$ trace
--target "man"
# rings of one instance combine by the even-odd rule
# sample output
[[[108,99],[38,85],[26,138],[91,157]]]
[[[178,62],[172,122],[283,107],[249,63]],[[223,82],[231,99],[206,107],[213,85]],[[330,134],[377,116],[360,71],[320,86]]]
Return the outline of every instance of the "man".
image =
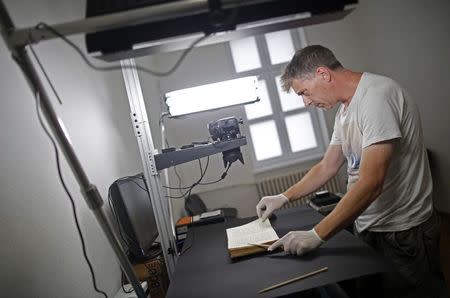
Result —
[[[340,103],[335,119],[334,131],[328,148],[322,160],[307,173],[304,178],[281,194],[262,198],[256,207],[258,216],[264,220],[288,201],[297,199],[316,190],[336,174],[345,161],[347,162],[348,179],[347,192],[331,213],[309,231],[292,231],[270,246],[269,251],[282,246],[287,253],[301,255],[316,249],[340,230],[354,222],[356,233],[378,251],[391,259],[401,278],[386,280],[384,286],[392,292],[395,287],[405,295],[405,289],[423,288],[435,283],[439,278],[437,243],[439,224],[432,207],[432,182],[422,132],[418,109],[404,89],[390,78],[369,73],[355,72],[344,68],[329,49],[319,45],[306,47],[296,52],[280,79],[285,92],[291,89],[303,99],[305,106],[329,109]]]

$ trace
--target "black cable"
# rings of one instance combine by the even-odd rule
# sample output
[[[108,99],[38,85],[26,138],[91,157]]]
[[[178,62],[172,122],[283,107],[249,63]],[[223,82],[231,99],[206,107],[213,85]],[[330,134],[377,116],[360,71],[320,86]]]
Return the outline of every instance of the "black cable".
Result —
[[[187,198],[185,199],[190,198],[192,191],[194,187],[194,186],[191,188],[190,188],[186,197]]]
[[[200,169],[201,177],[198,181],[193,183],[191,186],[185,187],[175,187],[163,186],[164,188],[171,189],[176,189],[181,190],[190,189],[194,186],[202,184],[200,182],[203,178],[206,173],[206,171],[209,165],[209,155],[207,158],[207,162],[206,167],[204,172],[203,173],[202,166],[199,158],[198,160],[200,165]],[[178,198],[184,197],[184,195],[183,195],[179,197],[177,197]],[[172,198],[176,198],[176,197],[174,197]],[[185,193],[186,194],[188,191]]]
[[[205,174],[209,164],[209,155],[207,158],[207,162],[204,173],[202,170],[201,175],[201,176],[196,182],[192,184],[186,192],[180,196],[166,196],[166,197],[175,199],[188,198],[190,195],[194,187],[198,185],[202,180]],[[199,161],[200,163],[200,158]],[[200,164],[201,166],[201,163]]]
[[[61,104],[63,103],[62,102],[59,95],[51,81],[48,75],[39,58],[30,43],[30,49],[36,61],[44,75],[47,81],[59,102]],[[118,221],[118,219],[110,197],[110,192],[108,192],[108,199],[110,208],[112,211],[117,223],[118,227],[119,233],[124,243],[129,247],[129,240],[133,241],[126,233],[122,232],[122,228]],[[131,181],[137,185],[137,186],[145,191],[148,191],[148,189],[144,188],[135,181],[132,179],[136,178],[141,179],[143,178],[136,176],[127,176],[121,178],[115,181],[119,181],[125,179],[131,179]],[[127,236],[128,240],[128,242],[123,235],[124,234]]]
[[[201,161],[199,158],[198,160],[200,171],[201,176],[205,175],[203,173],[203,171]],[[208,157],[209,159],[209,156]]]
[[[123,274],[121,274],[121,287],[124,293],[128,294],[133,292],[134,290],[134,288],[131,288],[131,289],[127,291],[126,289],[125,291],[124,284]]]
[[[191,192],[190,191],[195,187],[195,182],[193,185],[188,188],[188,190],[181,195],[179,196],[166,196],[164,197],[175,199],[181,199],[187,197],[185,198],[189,197],[186,195]]]
[[[201,178],[203,178],[206,173],[207,170],[209,165],[210,157],[211,156],[207,156],[207,161],[206,166],[204,172],[202,170],[202,166],[201,161],[199,158],[198,160],[200,167]],[[199,182],[200,183],[202,179],[200,179]]]
[[[178,180],[178,187],[181,188],[182,181],[177,169],[177,166],[174,166],[174,171],[176,176]],[[182,194],[181,189],[179,190],[180,194]]]
[[[220,178],[214,181],[201,183],[201,181],[208,166],[208,163],[207,165],[204,172],[202,177],[199,180],[189,187],[185,188],[176,188],[164,186],[165,187],[171,189],[188,189],[185,193],[180,196],[165,196],[167,197],[175,199],[187,198],[189,197],[191,193],[193,188],[198,185],[208,185],[217,183],[225,179],[229,170],[231,166],[231,163],[229,163],[226,169],[222,174]],[[209,158],[208,161],[209,163]]]
[[[135,181],[133,180],[137,178],[138,179],[142,179],[142,178],[134,176],[127,176],[116,180],[115,182],[124,180],[128,180],[134,183],[140,188],[145,191],[148,192],[148,189],[143,187],[138,183]]]
[[[221,178],[217,179],[219,180],[209,182],[201,183],[198,184],[200,185],[208,185],[220,182],[221,181],[226,177],[229,169],[230,169],[231,165],[231,162],[227,167],[224,173],[222,173]]]
[[[181,184],[181,178],[177,170],[177,166],[174,166],[174,170],[176,177],[177,175],[178,183],[178,187],[161,186],[164,188],[169,189],[171,189],[180,190],[180,194],[183,196],[183,193],[181,191],[182,190],[188,189],[192,186],[184,187],[182,187]],[[167,139],[165,139],[165,141],[168,148],[169,146]]]
[[[182,190],[189,189],[193,186],[183,187],[175,187],[163,186],[163,188],[175,190]]]
[[[35,27],[37,29],[42,29],[44,28],[67,43],[70,46],[79,54],[84,62],[90,67],[98,71],[104,71],[121,70],[125,68],[137,69],[139,71],[155,76],[163,77],[164,76],[168,76],[175,72],[189,53],[192,51],[195,46],[210,36],[210,34],[207,34],[196,40],[183,52],[173,67],[168,70],[164,72],[160,72],[148,69],[137,65],[134,67],[123,67],[119,65],[113,66],[103,67],[95,65],[89,61],[80,48],[58,31],[51,26],[43,22],[39,22]]]
[[[188,188],[188,190],[181,195],[179,196],[166,196],[164,197],[175,199],[181,199],[187,197],[185,198],[189,197],[186,195],[192,190],[193,186],[192,186]]]
[[[107,298],[107,294],[103,291],[98,289],[96,282],[95,274],[91,263],[88,257],[86,249],[85,241],[83,236],[81,230],[76,211],[76,206],[74,200],[67,187],[63,178],[61,168],[59,155],[59,151],[55,141],[50,133],[46,127],[41,116],[40,111],[40,95],[36,90],[35,94],[36,104],[36,111],[39,122],[46,135],[47,135],[52,144],[54,149],[57,168],[57,170],[60,182],[71,203],[73,215],[77,231],[81,242],[83,255],[88,266],[91,274],[92,282],[94,288],[96,292],[102,295]]]
[[[72,42],[57,30],[52,27],[44,22],[39,22],[35,27],[36,29],[40,29],[44,28],[48,31],[52,33],[56,36],[60,38],[73,48],[81,57],[87,65],[94,69],[100,71],[121,70],[125,67],[119,66],[103,67],[97,66],[91,63],[86,57],[79,47]],[[205,35],[199,38],[192,43],[181,55],[175,64],[168,71],[162,72],[155,71],[142,67],[136,65],[135,68],[138,70],[151,75],[158,76],[168,76],[175,72],[189,53],[190,53],[195,46],[201,42],[209,37],[212,33],[205,33]],[[222,24],[217,25],[226,28],[233,24],[237,17],[240,8],[241,0],[236,7],[232,10],[226,21]],[[29,41],[32,41],[31,37]]]
[[[33,55],[39,66],[47,81],[51,88],[59,103],[62,104],[61,98],[59,96],[55,88],[46,71],[39,59],[32,46],[31,43],[29,45],[31,52]]]

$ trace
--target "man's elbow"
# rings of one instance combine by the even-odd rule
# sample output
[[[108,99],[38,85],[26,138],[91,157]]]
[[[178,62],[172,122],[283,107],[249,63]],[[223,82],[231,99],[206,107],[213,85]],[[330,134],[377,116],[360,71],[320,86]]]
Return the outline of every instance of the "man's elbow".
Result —
[[[338,172],[341,166],[342,165],[333,164],[324,160],[323,160],[317,165],[320,167],[322,174],[328,176],[326,177],[331,177],[335,176]]]
[[[383,191],[384,179],[371,179],[367,181],[366,180],[365,186],[366,184],[366,190],[368,194],[371,194],[368,197],[369,203],[371,203],[377,199],[381,194]]]
[[[373,193],[372,197],[372,201],[373,201],[380,196],[383,190],[383,185],[381,184],[382,185],[378,185],[374,186],[374,189],[372,193]]]

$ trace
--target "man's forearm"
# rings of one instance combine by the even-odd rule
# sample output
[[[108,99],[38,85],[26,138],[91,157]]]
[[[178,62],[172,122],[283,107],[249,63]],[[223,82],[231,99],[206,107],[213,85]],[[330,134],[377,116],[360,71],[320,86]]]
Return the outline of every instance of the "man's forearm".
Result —
[[[336,233],[347,226],[361,214],[381,193],[383,189],[384,180],[394,151],[395,142],[391,141],[377,143],[369,146],[363,150],[359,172],[359,180],[354,184],[340,201],[331,213],[322,220],[315,228],[316,233],[324,240],[328,239]]]
[[[290,200],[294,200],[309,194],[319,188],[323,185],[337,173],[337,171],[328,169],[320,162],[313,167],[308,172],[301,180],[292,186],[287,190],[283,194]]]
[[[352,187],[340,201],[330,214],[327,216],[319,223],[314,228],[316,232],[323,240],[327,240],[335,234],[346,227],[360,215],[379,195],[381,193],[382,187],[369,182],[359,181],[352,186]]]

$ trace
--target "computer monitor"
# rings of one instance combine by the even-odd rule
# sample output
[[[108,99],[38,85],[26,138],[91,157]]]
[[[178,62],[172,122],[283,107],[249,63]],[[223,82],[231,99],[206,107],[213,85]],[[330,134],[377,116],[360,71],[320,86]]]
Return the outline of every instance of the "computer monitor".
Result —
[[[152,247],[158,235],[157,226],[147,184],[142,173],[133,176],[129,176],[121,178],[112,183],[109,189],[109,200],[111,208],[119,226],[119,230],[121,237],[128,249],[130,258],[137,261],[149,258],[155,253]]]

